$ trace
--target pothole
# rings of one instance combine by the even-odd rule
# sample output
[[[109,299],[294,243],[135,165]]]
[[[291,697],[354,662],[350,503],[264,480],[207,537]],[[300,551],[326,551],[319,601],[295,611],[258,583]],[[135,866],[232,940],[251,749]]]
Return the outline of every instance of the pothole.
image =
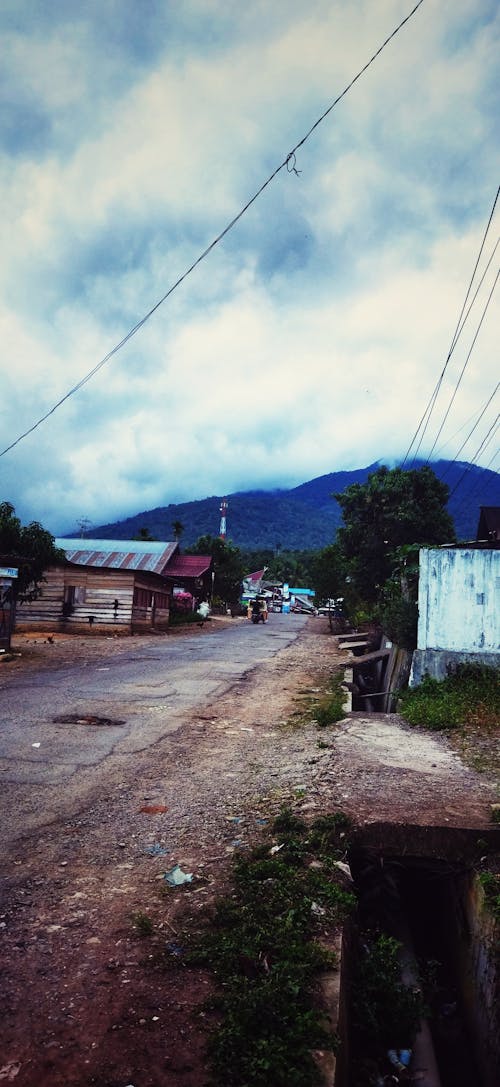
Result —
[[[53,722],[56,723],[85,726],[98,726],[102,727],[121,726],[127,723],[123,720],[92,714],[80,714],[74,713],[60,715],[53,718]]]

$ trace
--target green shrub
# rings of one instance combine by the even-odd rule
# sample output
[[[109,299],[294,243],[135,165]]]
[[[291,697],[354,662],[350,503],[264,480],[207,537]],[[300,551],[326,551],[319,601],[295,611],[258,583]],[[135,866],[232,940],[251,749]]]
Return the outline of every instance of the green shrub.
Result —
[[[339,924],[352,910],[356,900],[333,880],[333,858],[344,856],[345,842],[339,851],[338,840],[348,823],[342,812],[315,822],[310,829],[286,807],[273,823],[273,832],[279,836],[280,851],[272,854],[269,846],[235,858],[233,894],[219,901],[211,926],[189,958],[212,968],[219,983],[219,994],[213,1003],[220,1020],[209,1041],[209,1062],[214,1084],[234,1087],[310,1087],[322,1081],[312,1053],[314,1049],[335,1049],[336,1038],[315,1003],[314,996],[318,974],[331,966],[334,958],[314,938],[317,906],[321,908],[321,923]],[[316,858],[322,859],[319,868],[306,863]]]
[[[442,681],[426,676],[418,687],[404,691],[401,695],[402,714],[410,724],[437,730],[471,724],[488,726],[498,724],[500,720],[500,687],[497,670],[488,667],[472,664],[463,664],[458,666],[456,672]]]
[[[340,673],[333,676],[330,682],[331,690],[323,696],[315,706],[313,711],[315,719],[320,727],[323,728],[335,723],[345,717],[346,713],[344,706],[346,699],[346,693],[342,686],[344,679],[343,674]]]
[[[425,1009],[421,992],[413,987],[408,986],[401,980],[400,943],[392,937],[382,934],[375,938],[366,933],[362,941],[353,981],[351,1011],[354,1030],[361,1046],[375,1055],[379,1052],[384,1053],[387,1047],[396,1048],[411,1047]]]

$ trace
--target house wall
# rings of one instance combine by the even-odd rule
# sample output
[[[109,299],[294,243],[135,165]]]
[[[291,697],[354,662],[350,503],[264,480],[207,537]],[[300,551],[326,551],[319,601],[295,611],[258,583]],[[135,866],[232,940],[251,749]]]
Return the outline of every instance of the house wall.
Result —
[[[46,573],[40,597],[35,601],[17,606],[16,629],[65,632],[72,633],[126,633],[156,629],[165,629],[168,625],[169,615],[168,600],[166,606],[156,607],[154,596],[156,591],[165,595],[168,591],[156,577],[129,571],[89,568],[74,564],[67,567],[56,567],[49,569]],[[134,607],[134,587],[144,589],[150,599],[146,606]]]
[[[417,684],[426,673],[442,679],[459,662],[474,661],[493,666],[498,665],[500,648],[500,549],[445,548],[441,549],[423,549],[420,553],[418,640],[412,666],[411,685]]]

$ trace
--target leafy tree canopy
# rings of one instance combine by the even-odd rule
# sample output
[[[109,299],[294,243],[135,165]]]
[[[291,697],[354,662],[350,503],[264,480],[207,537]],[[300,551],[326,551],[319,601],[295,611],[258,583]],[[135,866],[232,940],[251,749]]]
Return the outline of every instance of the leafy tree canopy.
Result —
[[[335,495],[343,514],[344,524],[338,531],[337,540],[349,565],[349,572],[361,597],[368,603],[377,602],[382,587],[393,572],[395,554],[400,547],[411,544],[432,545],[456,541],[452,519],[445,508],[449,493],[447,485],[439,481],[429,466],[411,470],[380,468],[368,477],[367,483],[350,485],[344,492]]]
[[[0,554],[2,561],[18,567],[19,575],[15,589],[17,597],[20,601],[34,599],[39,593],[44,572],[50,565],[65,561],[64,553],[55,547],[54,537],[37,522],[32,522],[26,526],[22,525],[20,519],[16,516],[14,507],[8,502],[2,502],[0,506]]]
[[[335,599],[346,596],[346,567],[345,558],[338,544],[334,543],[328,546],[316,554],[312,566],[312,586],[315,591],[317,604],[322,604],[331,599]]]
[[[195,545],[191,549],[192,553],[205,555],[210,554],[213,559],[213,567],[215,572],[214,587],[214,594],[232,607],[236,605],[240,597],[242,580],[245,574],[241,551],[230,542],[218,537],[213,537],[208,534],[200,537]]]

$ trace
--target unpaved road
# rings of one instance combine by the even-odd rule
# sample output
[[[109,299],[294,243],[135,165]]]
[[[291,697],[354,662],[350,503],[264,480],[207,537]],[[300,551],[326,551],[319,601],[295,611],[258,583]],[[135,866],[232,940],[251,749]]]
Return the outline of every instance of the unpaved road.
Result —
[[[0,1077],[21,1087],[203,1087],[206,1013],[200,1003],[210,989],[210,979],[200,971],[184,968],[178,946],[186,919],[192,927],[226,886],[232,853],[258,840],[271,816],[286,802],[308,817],[341,808],[358,823],[382,821],[481,828],[489,824],[489,803],[497,798],[495,781],[466,768],[443,737],[433,737],[409,728],[396,716],[353,716],[323,732],[297,715],[307,696],[345,659],[323,621],[273,615],[266,629],[243,623],[211,624],[194,635],[102,642],[92,639],[25,645],[22,659],[1,668],[2,730],[10,745],[0,764],[2,785],[3,895],[0,910],[3,974],[0,1002],[1,1045]],[[125,725],[56,725],[51,719],[65,711],[120,718]],[[174,890],[166,884],[162,874],[177,863],[194,881]],[[141,937],[131,918],[139,913],[151,919],[154,934]],[[140,669],[131,679],[132,656]],[[180,670],[174,683],[174,659]]]

